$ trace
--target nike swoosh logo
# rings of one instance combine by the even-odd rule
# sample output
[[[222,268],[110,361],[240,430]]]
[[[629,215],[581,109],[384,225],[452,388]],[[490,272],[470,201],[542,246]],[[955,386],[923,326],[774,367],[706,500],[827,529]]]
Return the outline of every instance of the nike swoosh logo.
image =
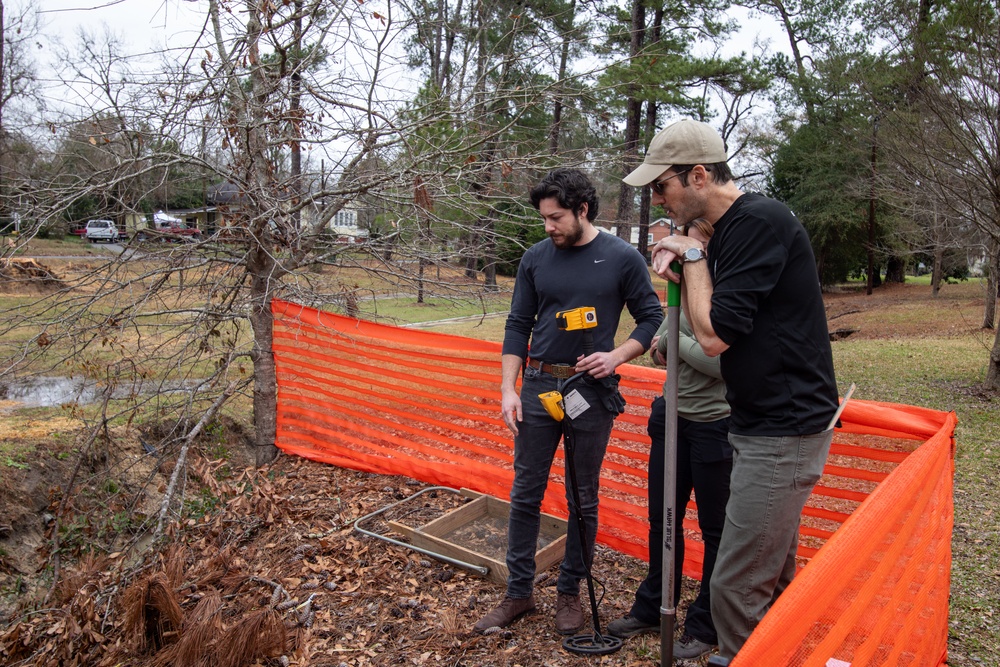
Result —
[[[594,260],[594,264],[599,263],[606,261],[604,259],[600,259],[598,260]]]

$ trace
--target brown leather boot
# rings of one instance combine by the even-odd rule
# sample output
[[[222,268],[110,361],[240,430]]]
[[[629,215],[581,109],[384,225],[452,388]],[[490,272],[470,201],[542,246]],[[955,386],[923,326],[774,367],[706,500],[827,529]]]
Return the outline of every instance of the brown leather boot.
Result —
[[[563,635],[572,635],[582,628],[584,624],[584,618],[581,606],[579,595],[573,595],[560,592],[557,595],[555,624],[558,632]]]
[[[488,628],[497,627],[506,627],[522,616],[535,612],[536,607],[533,595],[527,598],[517,599],[505,596],[499,605],[475,624],[474,629],[476,633],[484,633]]]

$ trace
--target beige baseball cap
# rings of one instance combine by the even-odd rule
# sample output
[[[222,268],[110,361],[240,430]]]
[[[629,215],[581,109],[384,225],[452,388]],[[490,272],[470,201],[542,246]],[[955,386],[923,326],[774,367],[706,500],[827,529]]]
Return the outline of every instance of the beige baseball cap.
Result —
[[[714,164],[727,161],[726,148],[720,135],[709,124],[689,119],[683,119],[666,127],[656,134],[650,144],[642,164],[622,180],[630,186],[639,187],[649,184],[658,177],[672,165]]]

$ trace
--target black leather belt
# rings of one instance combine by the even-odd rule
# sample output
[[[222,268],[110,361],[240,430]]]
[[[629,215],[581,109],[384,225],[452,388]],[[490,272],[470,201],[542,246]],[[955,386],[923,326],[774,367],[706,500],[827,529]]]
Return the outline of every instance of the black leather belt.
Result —
[[[540,370],[541,372],[549,374],[559,379],[567,379],[576,373],[575,366],[564,364],[550,364],[537,360],[528,358],[527,362],[527,366]]]

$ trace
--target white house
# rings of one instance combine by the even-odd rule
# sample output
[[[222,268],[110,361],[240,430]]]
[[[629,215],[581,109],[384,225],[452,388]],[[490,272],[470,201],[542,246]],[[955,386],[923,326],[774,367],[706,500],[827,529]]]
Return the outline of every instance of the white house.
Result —
[[[357,210],[345,207],[336,213],[330,221],[328,226],[331,230],[340,240],[354,243],[364,241],[368,236],[368,230],[359,227]]]

